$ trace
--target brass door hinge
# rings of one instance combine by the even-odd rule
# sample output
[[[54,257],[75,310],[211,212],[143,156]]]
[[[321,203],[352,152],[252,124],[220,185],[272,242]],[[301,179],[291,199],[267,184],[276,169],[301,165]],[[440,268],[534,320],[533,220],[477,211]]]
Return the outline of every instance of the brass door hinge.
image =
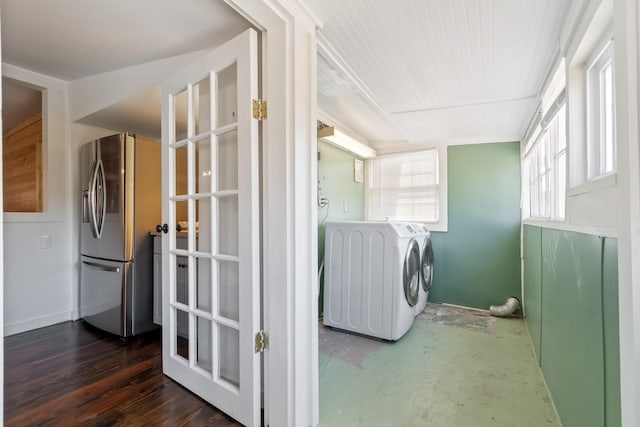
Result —
[[[256,100],[254,98],[253,103],[253,118],[261,121],[267,118],[267,106],[266,101],[260,99]]]
[[[256,353],[260,352],[264,352],[264,350],[268,349],[269,341],[268,335],[266,332],[262,331],[258,331],[255,336],[255,351]]]

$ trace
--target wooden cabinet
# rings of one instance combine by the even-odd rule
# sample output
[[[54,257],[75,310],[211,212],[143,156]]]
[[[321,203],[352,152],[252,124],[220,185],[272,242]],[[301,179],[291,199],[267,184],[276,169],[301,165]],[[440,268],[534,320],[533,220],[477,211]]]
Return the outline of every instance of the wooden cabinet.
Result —
[[[42,115],[39,113],[31,118],[11,129],[4,134],[3,159],[3,180],[4,212],[43,212],[42,185]]]

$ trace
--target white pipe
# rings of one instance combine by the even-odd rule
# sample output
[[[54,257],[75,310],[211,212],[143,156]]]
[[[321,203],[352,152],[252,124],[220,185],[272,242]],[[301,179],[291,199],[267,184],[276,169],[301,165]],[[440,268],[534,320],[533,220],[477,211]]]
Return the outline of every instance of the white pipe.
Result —
[[[509,297],[503,305],[497,306],[491,305],[489,310],[491,315],[501,317],[506,317],[512,315],[518,308],[520,304],[518,299],[514,297]]]

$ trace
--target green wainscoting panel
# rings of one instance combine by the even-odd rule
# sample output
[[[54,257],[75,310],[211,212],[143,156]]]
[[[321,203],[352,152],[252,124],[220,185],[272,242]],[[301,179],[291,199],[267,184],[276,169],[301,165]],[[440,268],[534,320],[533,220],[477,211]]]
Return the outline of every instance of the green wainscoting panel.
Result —
[[[605,238],[603,243],[602,266],[602,293],[604,328],[604,346],[605,398],[605,418],[607,427],[614,427],[621,426],[620,389],[619,317],[618,304],[618,269],[617,240],[613,238]]]
[[[443,232],[431,232],[432,247],[434,255],[433,275],[433,286],[429,294],[429,300],[436,301],[433,297],[434,289],[446,286],[445,273],[445,264],[447,259],[445,255],[446,253],[447,233]]]
[[[602,298],[602,244],[601,237],[544,228],[542,232],[542,263],[541,368],[564,427],[602,427],[605,421],[604,406],[604,360]]]
[[[323,141],[318,141],[319,158],[317,167],[318,173],[319,196],[323,196],[329,199],[329,205],[323,208],[318,208],[318,247],[319,266],[324,255],[324,246],[325,228],[322,224],[324,220],[328,221],[351,220],[364,220],[364,183],[354,182],[354,162],[355,156]],[[323,277],[320,279],[319,315],[323,314]]]
[[[502,304],[510,296],[521,298],[520,255],[520,147],[518,142],[450,146],[447,153],[448,181],[448,233],[434,233],[433,241],[435,258],[434,283],[429,300],[485,309],[494,304]]]
[[[529,225],[523,225],[523,232],[524,283],[524,296],[523,296],[525,307],[526,321],[531,340],[538,362],[540,364],[541,325],[542,305],[542,271],[541,228]]]

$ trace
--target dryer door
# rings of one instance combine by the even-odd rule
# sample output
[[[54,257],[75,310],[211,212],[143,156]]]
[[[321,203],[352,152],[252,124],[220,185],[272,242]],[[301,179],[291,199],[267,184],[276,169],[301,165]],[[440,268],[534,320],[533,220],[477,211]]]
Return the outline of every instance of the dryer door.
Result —
[[[415,306],[418,300],[420,283],[420,248],[418,243],[415,239],[411,239],[408,245],[404,261],[403,272],[403,283],[406,300],[411,307]]]
[[[427,236],[422,256],[421,265],[422,286],[424,291],[428,292],[432,286],[433,280],[433,267],[434,259],[432,246],[431,239]]]

